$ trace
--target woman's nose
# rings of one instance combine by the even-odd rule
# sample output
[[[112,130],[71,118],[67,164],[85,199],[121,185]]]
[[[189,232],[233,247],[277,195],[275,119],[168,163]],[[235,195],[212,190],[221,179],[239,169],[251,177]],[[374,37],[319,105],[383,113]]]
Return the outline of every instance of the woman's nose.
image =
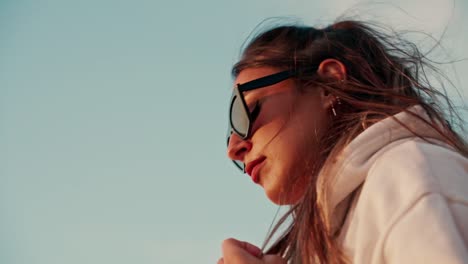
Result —
[[[233,160],[237,160],[243,162],[244,162],[244,158],[247,153],[252,149],[252,142],[249,140],[244,140],[234,133],[232,133],[229,139],[229,141],[227,151],[228,157]]]

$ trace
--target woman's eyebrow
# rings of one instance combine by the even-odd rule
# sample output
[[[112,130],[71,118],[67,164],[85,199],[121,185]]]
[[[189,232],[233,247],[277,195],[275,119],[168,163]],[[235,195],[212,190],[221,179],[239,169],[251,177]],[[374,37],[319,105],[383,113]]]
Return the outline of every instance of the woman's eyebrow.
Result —
[[[244,100],[245,100],[247,105],[249,106],[258,102],[261,103],[272,98],[274,98],[283,94],[287,92],[288,91],[277,91],[279,92],[269,93],[263,93],[263,95],[253,95],[249,96],[246,94],[244,94]],[[246,92],[245,93],[256,91],[254,90]]]

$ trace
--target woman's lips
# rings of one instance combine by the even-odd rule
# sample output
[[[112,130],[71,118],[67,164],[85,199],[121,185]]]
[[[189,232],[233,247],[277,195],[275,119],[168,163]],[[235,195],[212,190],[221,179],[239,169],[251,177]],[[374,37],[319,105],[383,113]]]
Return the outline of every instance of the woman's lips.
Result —
[[[260,179],[259,175],[259,171],[262,165],[263,165],[263,161],[265,160],[265,157],[263,157],[250,162],[246,167],[246,172],[250,175],[252,180],[256,183],[258,184]]]

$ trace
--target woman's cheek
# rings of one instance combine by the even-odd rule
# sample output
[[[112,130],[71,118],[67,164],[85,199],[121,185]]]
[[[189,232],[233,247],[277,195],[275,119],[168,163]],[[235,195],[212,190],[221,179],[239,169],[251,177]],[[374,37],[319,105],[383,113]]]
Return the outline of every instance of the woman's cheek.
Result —
[[[263,118],[261,112],[253,124],[253,125],[251,129],[251,133],[252,137],[254,137],[256,133],[262,126],[263,122]]]

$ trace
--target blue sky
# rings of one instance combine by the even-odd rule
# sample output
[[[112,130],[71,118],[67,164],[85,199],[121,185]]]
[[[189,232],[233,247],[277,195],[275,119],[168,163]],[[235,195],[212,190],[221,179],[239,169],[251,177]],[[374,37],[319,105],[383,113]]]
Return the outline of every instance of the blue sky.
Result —
[[[10,264],[139,263],[215,263],[220,255],[220,243],[224,238],[235,237],[260,245],[277,210],[267,199],[262,190],[237,171],[225,155],[226,110],[231,86],[230,68],[237,58],[240,46],[253,28],[265,18],[277,16],[295,17],[310,25],[326,25],[342,14],[374,19],[401,29],[425,30],[438,38],[447,26],[443,44],[451,59],[468,58],[465,48],[468,41],[466,30],[468,7],[464,0],[387,1],[383,4],[367,1],[343,0],[316,1],[304,0],[213,1],[120,1],[100,0],[64,1],[0,0],[0,174],[0,263]],[[443,68],[466,99],[468,80],[466,75],[468,63],[464,61]]]

